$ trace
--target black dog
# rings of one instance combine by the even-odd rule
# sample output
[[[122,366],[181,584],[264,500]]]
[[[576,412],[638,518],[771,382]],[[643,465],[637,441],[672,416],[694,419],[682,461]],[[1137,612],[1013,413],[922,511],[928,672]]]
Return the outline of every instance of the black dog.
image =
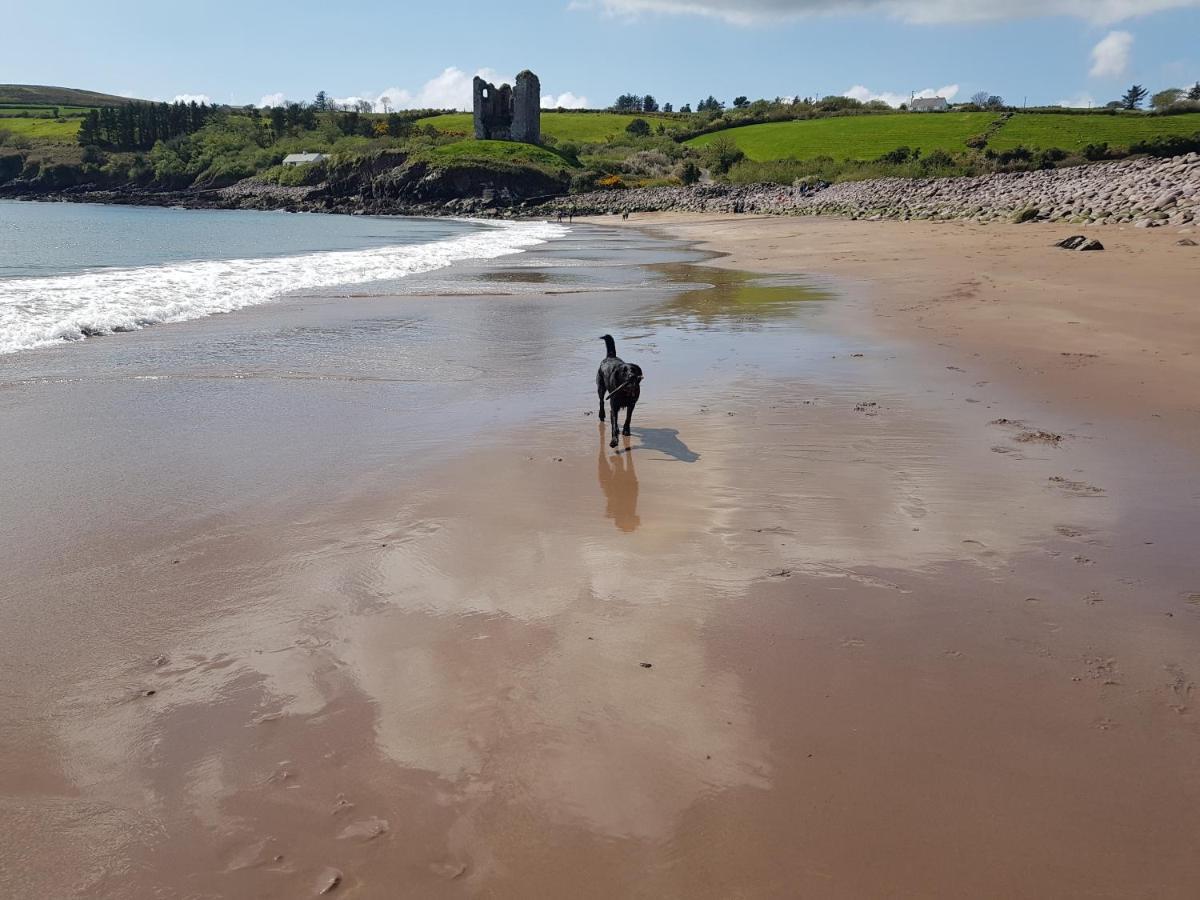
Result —
[[[602,337],[606,344],[607,354],[597,371],[597,387],[599,398],[599,420],[605,421],[605,405],[606,395],[610,405],[612,422],[610,447],[618,447],[618,412],[622,409],[626,410],[623,434],[628,436],[630,432],[630,422],[634,408],[640,396],[640,384],[644,374],[639,366],[626,363],[616,356],[615,343],[610,334]]]

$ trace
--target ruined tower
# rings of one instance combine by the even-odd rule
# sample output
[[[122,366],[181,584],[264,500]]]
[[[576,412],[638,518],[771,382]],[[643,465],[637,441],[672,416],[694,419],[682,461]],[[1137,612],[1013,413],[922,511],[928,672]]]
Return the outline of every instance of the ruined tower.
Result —
[[[515,88],[503,83],[499,88],[477,76],[473,80],[474,131],[476,139],[511,140],[535,144],[540,142],[540,81],[532,72],[526,70],[517,75]]]

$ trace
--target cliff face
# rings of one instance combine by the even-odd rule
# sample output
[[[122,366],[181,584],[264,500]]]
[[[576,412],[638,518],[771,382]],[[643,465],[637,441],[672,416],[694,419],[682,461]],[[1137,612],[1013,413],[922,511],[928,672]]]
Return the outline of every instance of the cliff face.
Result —
[[[451,159],[441,160],[401,151],[387,151],[330,165],[324,181],[312,186],[291,187],[252,177],[232,184],[215,183],[176,191],[160,184],[115,184],[75,167],[61,166],[61,171],[44,168],[29,178],[15,166],[0,179],[0,196],[66,199],[115,203],[342,212],[368,212],[473,213],[507,208],[533,198],[542,199],[566,193],[570,180],[566,171],[502,160]]]

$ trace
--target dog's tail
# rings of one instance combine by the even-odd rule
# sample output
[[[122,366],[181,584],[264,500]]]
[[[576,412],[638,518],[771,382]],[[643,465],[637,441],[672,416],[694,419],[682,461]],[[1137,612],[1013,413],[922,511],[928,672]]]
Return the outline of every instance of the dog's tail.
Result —
[[[615,341],[611,335],[605,334],[602,337],[606,345],[606,358],[612,358],[616,357]]]

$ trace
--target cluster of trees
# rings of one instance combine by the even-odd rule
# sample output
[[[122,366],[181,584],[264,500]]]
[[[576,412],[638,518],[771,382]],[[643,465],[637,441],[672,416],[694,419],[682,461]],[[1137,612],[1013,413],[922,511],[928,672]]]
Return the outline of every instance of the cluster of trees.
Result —
[[[77,138],[80,145],[123,151],[149,150],[158,142],[195,132],[204,126],[215,113],[215,107],[205,104],[176,102],[172,104],[133,101],[122,106],[93,110],[83,119]]]
[[[616,112],[660,112],[660,107],[653,95],[621,94],[611,108]],[[667,108],[662,111],[668,112],[672,111],[668,103]]]
[[[1169,88],[1155,93],[1150,99],[1151,108],[1158,112],[1164,112],[1174,108],[1193,109],[1192,104],[1200,104],[1200,81],[1188,89],[1178,88]],[[1150,92],[1143,85],[1133,84],[1119,99],[1106,103],[1106,108],[1133,110],[1140,109]]]
[[[995,110],[1004,108],[1005,104],[1003,97],[992,94],[987,91],[979,91],[972,95],[970,102],[974,105],[982,109],[988,109]]]

